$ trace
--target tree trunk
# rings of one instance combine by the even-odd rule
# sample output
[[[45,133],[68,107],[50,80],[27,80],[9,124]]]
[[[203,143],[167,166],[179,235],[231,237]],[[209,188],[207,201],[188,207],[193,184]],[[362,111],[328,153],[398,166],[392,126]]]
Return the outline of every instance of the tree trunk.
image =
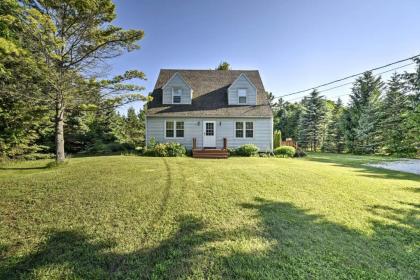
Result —
[[[57,102],[56,107],[55,129],[55,133],[56,155],[56,162],[62,162],[65,160],[64,143],[64,107],[62,103],[61,102]]]

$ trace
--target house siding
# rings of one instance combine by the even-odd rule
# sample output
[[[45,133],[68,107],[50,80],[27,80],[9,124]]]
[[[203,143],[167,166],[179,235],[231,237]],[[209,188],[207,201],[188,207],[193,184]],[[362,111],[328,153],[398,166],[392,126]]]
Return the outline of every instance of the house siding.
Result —
[[[179,74],[175,74],[175,75],[163,89],[162,96],[162,103],[165,104],[172,104],[172,89],[174,88],[178,88],[182,89],[181,99],[181,103],[179,104],[191,104],[192,91],[185,81],[181,78]]]
[[[246,75],[242,75],[238,77],[238,79],[229,87],[228,92],[228,104],[231,105],[242,105],[244,104],[239,104],[238,95],[238,89],[246,89],[247,95],[247,101],[246,105],[256,105],[257,101],[257,93],[256,89],[245,76]]]
[[[227,138],[228,148],[236,148],[244,144],[254,144],[259,148],[261,152],[272,151],[272,118],[175,118],[153,117],[148,117],[147,119],[146,140],[148,145],[152,136],[156,141],[161,143],[170,142],[177,142],[183,145],[188,149],[192,149],[192,139],[197,138],[197,148],[202,148],[203,140],[203,121],[216,121],[216,144],[217,148],[223,148],[223,138]],[[184,137],[175,139],[171,138],[165,138],[165,121],[167,120],[184,121]],[[254,138],[235,138],[235,121],[252,121],[254,124]]]

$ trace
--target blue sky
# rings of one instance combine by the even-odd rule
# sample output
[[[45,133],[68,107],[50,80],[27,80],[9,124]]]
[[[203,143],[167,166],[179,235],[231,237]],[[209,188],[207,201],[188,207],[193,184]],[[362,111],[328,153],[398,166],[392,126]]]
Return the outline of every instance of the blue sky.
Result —
[[[266,89],[277,96],[310,87],[420,53],[420,0],[318,0],[293,0],[288,1],[274,0],[214,0],[210,1],[188,0],[116,0],[117,18],[114,23],[125,28],[144,29],[145,37],[139,42],[141,49],[124,55],[109,62],[111,66],[110,74],[118,74],[130,69],[138,69],[144,71],[149,80],[139,83],[147,87],[145,93],[152,90],[160,68],[207,69],[214,68],[222,60],[228,61],[234,69],[259,69]],[[324,93],[328,96],[335,96],[349,93],[348,86]],[[138,109],[142,104],[133,104]],[[401,70],[410,70],[410,66]]]

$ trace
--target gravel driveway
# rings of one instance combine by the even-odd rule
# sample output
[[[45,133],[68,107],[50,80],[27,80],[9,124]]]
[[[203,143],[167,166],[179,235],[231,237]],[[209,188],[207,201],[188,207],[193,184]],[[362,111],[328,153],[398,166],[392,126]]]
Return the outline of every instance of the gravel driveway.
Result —
[[[387,169],[392,170],[405,172],[420,175],[420,159],[412,159],[410,160],[403,160],[388,162],[377,163],[371,164],[366,164],[366,165],[374,167]]]

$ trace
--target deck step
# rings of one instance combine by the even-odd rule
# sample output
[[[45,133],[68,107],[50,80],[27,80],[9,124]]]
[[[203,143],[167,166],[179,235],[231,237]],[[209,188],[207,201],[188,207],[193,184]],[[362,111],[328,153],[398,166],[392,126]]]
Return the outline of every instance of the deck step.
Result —
[[[194,150],[193,151],[193,157],[196,158],[226,158],[228,157],[228,153],[227,150],[215,149],[196,149]]]

